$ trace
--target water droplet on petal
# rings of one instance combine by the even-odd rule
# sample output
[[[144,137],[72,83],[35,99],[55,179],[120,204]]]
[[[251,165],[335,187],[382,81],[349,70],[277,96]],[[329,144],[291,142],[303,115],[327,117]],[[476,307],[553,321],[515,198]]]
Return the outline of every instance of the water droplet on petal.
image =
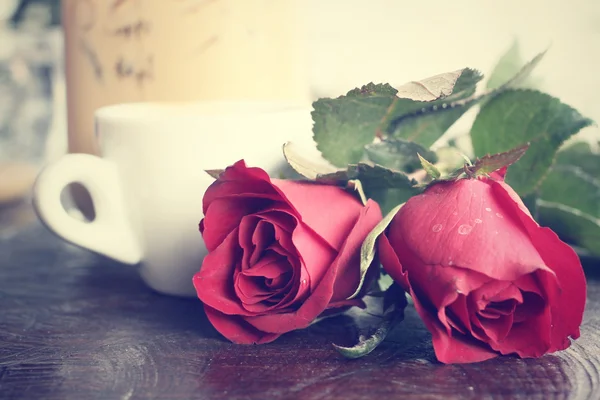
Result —
[[[441,224],[437,224],[432,227],[432,231],[438,233],[436,232],[440,232],[443,228],[443,225]]]
[[[308,280],[304,279],[300,282],[305,285],[306,283],[307,285],[307,281]]]
[[[461,235],[466,235],[470,233],[472,229],[472,226],[464,224],[462,225],[460,225],[458,229],[458,233]]]
[[[452,266],[453,265],[453,261],[451,260],[449,260],[448,263],[449,266]]]
[[[488,207],[484,209],[487,211],[488,212],[492,211],[491,210],[491,208]]]
[[[477,224],[483,223],[482,222],[482,220],[478,218],[473,221]]]
[[[453,215],[457,215],[457,212],[456,211],[451,214]]]
[[[500,218],[504,218],[503,217],[500,213],[496,213],[496,216]]]

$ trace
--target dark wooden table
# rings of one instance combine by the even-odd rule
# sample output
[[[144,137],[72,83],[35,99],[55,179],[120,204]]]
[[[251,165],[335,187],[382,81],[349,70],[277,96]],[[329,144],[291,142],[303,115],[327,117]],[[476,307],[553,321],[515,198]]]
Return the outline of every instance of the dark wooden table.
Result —
[[[26,212],[17,218],[18,211],[0,212],[0,398],[33,399],[284,399],[393,399],[397,398],[422,399],[600,399],[600,266],[588,266],[588,304],[581,338],[567,351],[531,361],[508,357],[470,365],[443,365],[435,362],[429,335],[412,309],[407,310],[407,318],[378,349],[364,359],[344,360],[329,345],[349,337],[346,317],[337,317],[315,325],[307,330],[288,334],[271,344],[259,346],[240,346],[226,342],[208,323],[199,300],[175,298],[156,294],[144,286],[134,268],[121,265],[65,244],[44,229]]]

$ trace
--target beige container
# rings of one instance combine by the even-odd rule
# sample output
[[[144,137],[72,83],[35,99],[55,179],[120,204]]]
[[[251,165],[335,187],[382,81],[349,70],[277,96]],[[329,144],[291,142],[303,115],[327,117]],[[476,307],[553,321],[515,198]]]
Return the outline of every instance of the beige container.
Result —
[[[293,2],[288,0],[63,0],[63,20],[66,42],[66,66],[69,148],[71,152],[96,153],[93,117],[95,109],[110,104],[138,101],[186,101],[210,99],[281,99],[308,102],[309,94],[302,53],[297,34]]]

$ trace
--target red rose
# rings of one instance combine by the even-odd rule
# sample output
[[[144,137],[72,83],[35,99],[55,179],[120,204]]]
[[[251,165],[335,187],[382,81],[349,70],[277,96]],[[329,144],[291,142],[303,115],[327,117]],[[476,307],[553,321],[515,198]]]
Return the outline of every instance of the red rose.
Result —
[[[559,239],[554,232],[537,224],[517,194],[504,182],[501,174],[493,174],[493,178],[468,179],[434,184],[423,193],[410,199],[400,210],[379,242],[380,259],[385,270],[411,294],[416,309],[433,336],[433,344],[438,360],[445,363],[461,363],[482,361],[503,354],[516,354],[521,357],[538,357],[546,353],[566,349],[570,344],[569,337],[578,338],[586,297],[586,282],[580,262],[574,251]]]
[[[209,253],[193,280],[198,296],[204,303],[207,316],[215,328],[231,341],[243,344],[272,342],[283,333],[306,327],[326,310],[363,304],[359,297],[348,300],[358,288],[360,280],[360,247],[366,236],[382,218],[379,206],[370,200],[365,207],[355,196],[338,187],[272,179],[260,168],[247,168],[242,160],[227,169],[206,191],[203,200],[204,218],[199,225]]]

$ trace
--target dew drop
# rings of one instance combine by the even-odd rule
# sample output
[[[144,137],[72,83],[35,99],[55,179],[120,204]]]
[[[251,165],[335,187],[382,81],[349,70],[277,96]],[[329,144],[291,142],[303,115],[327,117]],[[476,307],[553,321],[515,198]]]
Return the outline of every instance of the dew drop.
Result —
[[[448,263],[449,266],[452,266],[454,264],[452,260],[449,260]]]
[[[457,212],[456,211],[451,214],[456,216],[457,214]]]
[[[462,225],[460,225],[458,229],[458,233],[461,235],[466,235],[470,233],[472,229],[472,226],[464,224]]]
[[[307,284],[307,280],[305,279],[304,279],[300,282],[305,285]]]
[[[503,216],[499,213],[494,214],[499,218],[503,218]]]
[[[441,224],[437,224],[432,227],[432,231],[438,233],[436,232],[440,232],[443,228],[443,225]]]
[[[491,211],[491,208],[485,208],[486,211],[489,212]]]
[[[482,220],[478,218],[473,221],[477,224],[483,223],[482,222]]]

